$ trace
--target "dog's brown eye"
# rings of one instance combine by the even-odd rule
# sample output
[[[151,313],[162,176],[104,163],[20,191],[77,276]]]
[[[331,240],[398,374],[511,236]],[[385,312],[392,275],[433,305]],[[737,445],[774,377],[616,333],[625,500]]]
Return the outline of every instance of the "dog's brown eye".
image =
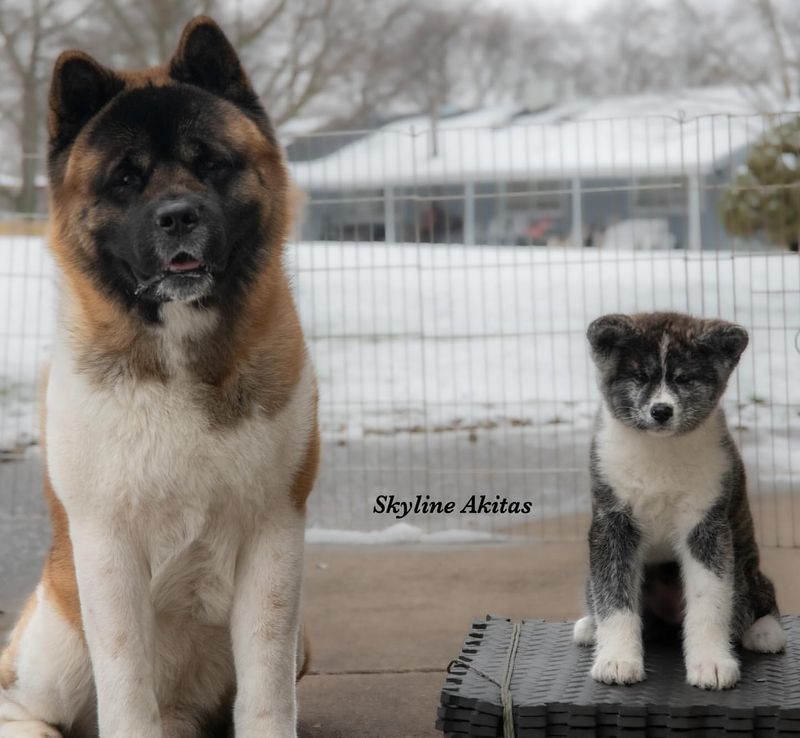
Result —
[[[225,163],[222,159],[208,158],[204,158],[198,161],[198,169],[204,174],[213,174],[225,169]]]
[[[132,189],[141,187],[142,180],[141,176],[133,170],[124,170],[117,175],[113,183],[115,187],[126,189]]]

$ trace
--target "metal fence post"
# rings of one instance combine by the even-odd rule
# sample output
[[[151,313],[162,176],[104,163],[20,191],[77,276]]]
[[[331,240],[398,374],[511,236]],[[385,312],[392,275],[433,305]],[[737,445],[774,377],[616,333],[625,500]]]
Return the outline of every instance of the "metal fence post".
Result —
[[[475,234],[475,187],[474,182],[469,181],[464,184],[464,241],[466,245],[475,245],[476,241]]]

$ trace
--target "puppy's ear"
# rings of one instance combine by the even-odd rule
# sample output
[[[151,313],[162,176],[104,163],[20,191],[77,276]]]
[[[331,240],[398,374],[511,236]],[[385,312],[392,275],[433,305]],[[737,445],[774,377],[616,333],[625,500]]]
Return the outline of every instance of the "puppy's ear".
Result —
[[[49,112],[48,125],[51,148],[51,152],[56,152],[70,144],[90,119],[113,97],[123,88],[124,83],[114,72],[101,65],[90,56],[80,51],[66,51],[61,54],[55,63],[49,95]]]
[[[608,359],[612,352],[635,334],[636,330],[635,324],[629,316],[621,314],[609,314],[596,319],[588,326],[587,335],[592,351],[593,356],[596,362],[602,362]]]
[[[253,114],[264,115],[263,110],[244,70],[233,46],[219,27],[212,19],[206,16],[198,16],[191,20],[184,29],[177,49],[168,67],[170,77],[177,81],[197,86],[226,99]]]
[[[732,370],[738,363],[741,356],[748,344],[749,340],[747,331],[739,325],[718,320],[702,333],[698,338],[698,343],[714,356],[719,358],[721,362],[728,370]]]

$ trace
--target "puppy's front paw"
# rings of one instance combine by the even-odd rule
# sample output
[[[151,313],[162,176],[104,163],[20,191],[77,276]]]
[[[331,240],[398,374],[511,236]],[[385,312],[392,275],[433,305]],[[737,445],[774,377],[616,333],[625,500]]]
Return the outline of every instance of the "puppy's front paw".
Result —
[[[589,615],[578,620],[575,624],[573,632],[573,640],[576,645],[583,646],[592,646],[595,642],[595,636],[596,630],[593,617]]]
[[[784,650],[786,643],[786,635],[779,620],[772,615],[767,615],[756,620],[742,636],[742,646],[751,651],[762,653],[777,653]]]
[[[738,662],[730,655],[713,658],[693,659],[687,662],[687,681],[690,685],[709,690],[719,690],[730,689],[738,683],[740,676],[740,668]]]
[[[622,685],[638,683],[645,679],[644,663],[642,659],[628,660],[609,658],[598,656],[595,660],[591,672],[592,678],[602,683]]]

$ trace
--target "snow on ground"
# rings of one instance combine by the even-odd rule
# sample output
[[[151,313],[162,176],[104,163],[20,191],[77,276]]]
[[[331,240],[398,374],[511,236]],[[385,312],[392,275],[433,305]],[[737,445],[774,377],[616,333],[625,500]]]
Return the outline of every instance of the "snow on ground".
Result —
[[[312,544],[381,545],[415,543],[439,544],[444,543],[473,543],[498,542],[504,540],[504,537],[483,531],[456,529],[445,530],[431,533],[425,532],[422,528],[405,523],[398,523],[381,530],[367,531],[352,531],[311,527],[306,530],[306,542]]]
[[[789,452],[800,436],[800,352],[800,259],[786,253],[676,252],[606,252],[595,249],[442,246],[370,243],[303,243],[289,248],[286,262],[293,279],[309,344],[320,378],[320,413],[325,445],[321,474],[309,518],[314,528],[375,530],[398,522],[387,518],[379,523],[371,512],[376,494],[393,493],[409,498],[418,493],[459,500],[480,492],[533,500],[535,517],[586,510],[585,457],[597,395],[584,338],[585,327],[594,316],[613,311],[673,309],[736,320],[751,330],[751,343],[726,397],[729,415],[745,454],[755,493],[795,490],[800,468]],[[33,401],[37,369],[49,350],[55,294],[53,271],[40,239],[27,237],[0,237],[0,448],[22,454],[36,433]],[[464,515],[450,519],[422,517],[402,521],[430,533],[449,527],[472,530],[509,519]],[[20,481],[16,495],[27,495]]]
[[[794,255],[666,252],[634,253],[563,249],[306,243],[294,251],[289,270],[294,274],[302,312],[323,385],[336,391],[323,394],[323,411],[331,431],[377,432],[418,425],[466,424],[498,420],[552,420],[554,407],[594,405],[596,393],[584,337],[585,327],[592,318],[610,311],[673,309],[718,316],[744,323],[751,331],[751,346],[728,396],[740,404],[758,400],[771,404],[800,403],[800,385],[790,381],[791,369],[797,369],[796,337],[800,321],[800,261]]]

